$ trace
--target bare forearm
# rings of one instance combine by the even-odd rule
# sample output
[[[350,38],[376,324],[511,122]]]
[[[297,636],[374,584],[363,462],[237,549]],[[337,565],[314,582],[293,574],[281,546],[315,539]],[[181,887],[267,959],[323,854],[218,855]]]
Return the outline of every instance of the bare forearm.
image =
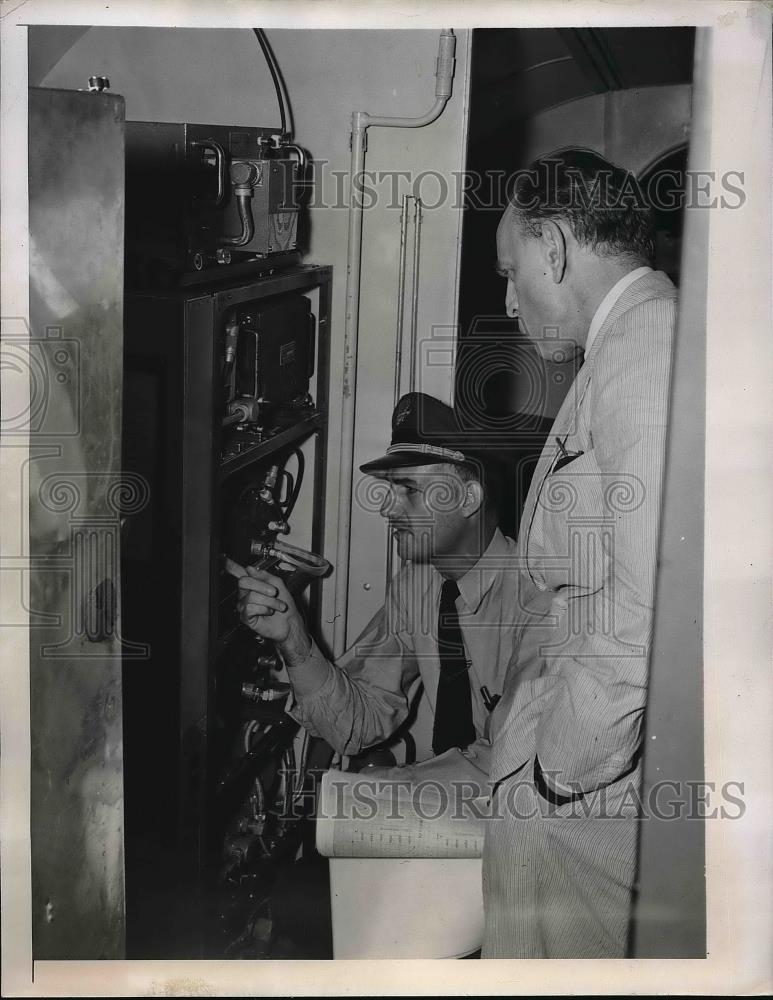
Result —
[[[287,637],[276,644],[288,669],[293,669],[300,666],[308,658],[312,645],[310,637],[300,617],[289,626]]]
[[[313,643],[302,622],[292,628],[286,640],[278,644],[279,651],[287,668],[291,684],[297,697],[301,699],[313,695],[325,682],[334,668]]]

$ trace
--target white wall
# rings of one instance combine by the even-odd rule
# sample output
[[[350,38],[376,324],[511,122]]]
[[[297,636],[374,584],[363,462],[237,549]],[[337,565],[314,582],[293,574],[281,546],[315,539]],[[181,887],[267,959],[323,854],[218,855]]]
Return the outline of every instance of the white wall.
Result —
[[[278,125],[275,94],[256,39],[248,30],[94,27],[81,37],[39,82],[44,87],[84,88],[89,75],[107,75],[112,90],[125,96],[127,119],[266,125]],[[434,102],[434,73],[438,35],[437,31],[343,30],[314,31],[299,29],[268,31],[293,107],[297,140],[318,161],[327,161],[321,195],[336,191],[332,171],[348,171],[351,112],[356,109],[384,115],[420,115]],[[378,188],[379,202],[365,212],[355,465],[382,453],[390,434],[401,194],[411,189],[404,179],[393,208],[388,206],[392,186],[387,178]],[[469,31],[459,32],[454,93],[439,121],[417,130],[371,129],[366,170],[442,171],[453,191],[452,171],[464,168]],[[325,553],[331,559],[335,553],[347,228],[347,210],[319,205],[311,209],[310,261],[333,265],[330,444]],[[449,202],[424,214],[418,336],[430,338],[433,327],[452,327],[455,321],[461,211]],[[382,602],[384,587],[385,532],[380,517],[355,505],[353,515],[349,637],[354,637]],[[450,400],[453,372],[449,362],[426,368],[418,387]],[[427,176],[419,193],[429,202],[437,200],[438,182]],[[326,585],[322,620],[332,622],[332,578]],[[325,638],[332,637],[331,623],[324,625]],[[303,523],[303,508],[299,508],[297,522]]]

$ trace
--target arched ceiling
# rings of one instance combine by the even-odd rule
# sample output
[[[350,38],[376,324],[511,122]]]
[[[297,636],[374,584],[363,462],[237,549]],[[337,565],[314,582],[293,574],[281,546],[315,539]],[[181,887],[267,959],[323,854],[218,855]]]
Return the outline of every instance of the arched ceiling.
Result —
[[[638,28],[478,29],[474,33],[472,75],[472,104],[470,118],[470,139],[484,142],[515,122],[557,105],[589,95],[614,90],[691,82],[694,35],[693,27]]]

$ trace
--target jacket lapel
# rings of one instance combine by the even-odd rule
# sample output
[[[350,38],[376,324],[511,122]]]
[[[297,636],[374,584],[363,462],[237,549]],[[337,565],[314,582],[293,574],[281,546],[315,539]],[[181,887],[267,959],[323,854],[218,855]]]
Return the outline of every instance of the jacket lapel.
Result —
[[[562,440],[573,426],[589,381],[590,373],[584,363],[576,376],[564,401],[557,415],[534,472],[522,515],[519,536],[520,555],[525,556],[529,533],[540,494],[559,450],[556,437]]]
[[[625,312],[650,298],[677,297],[677,290],[664,272],[654,271],[643,275],[625,290],[611,310],[598,333],[558,413],[535,470],[522,514],[518,538],[519,556],[526,558],[529,536],[537,504],[549,472],[557,456],[558,447],[555,438],[562,439],[577,422],[579,411],[593,373],[594,362],[600,348],[610,330]]]

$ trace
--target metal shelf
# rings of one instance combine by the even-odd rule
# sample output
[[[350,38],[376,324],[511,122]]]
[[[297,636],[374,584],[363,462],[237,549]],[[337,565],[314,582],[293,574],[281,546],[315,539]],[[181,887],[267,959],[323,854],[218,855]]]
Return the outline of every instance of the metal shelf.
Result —
[[[305,419],[241,453],[221,462],[220,466],[219,479],[221,483],[234,473],[250,465],[261,461],[294,443],[302,441],[326,426],[326,418],[322,413],[316,412]]]
[[[308,265],[267,276],[256,276],[252,283],[243,279],[241,284],[235,287],[220,288],[212,291],[215,308],[221,312],[245,302],[259,300],[288,292],[311,290],[330,281],[332,276],[331,266]]]

